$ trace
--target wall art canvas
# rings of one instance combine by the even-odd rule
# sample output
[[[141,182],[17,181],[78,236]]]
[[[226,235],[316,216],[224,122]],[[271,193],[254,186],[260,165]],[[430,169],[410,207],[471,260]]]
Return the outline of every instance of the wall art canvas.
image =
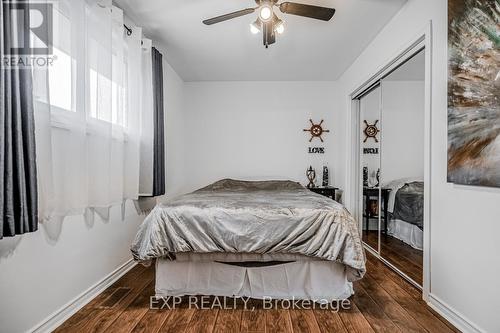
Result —
[[[448,150],[448,181],[459,184],[500,187],[500,0],[448,0]]]

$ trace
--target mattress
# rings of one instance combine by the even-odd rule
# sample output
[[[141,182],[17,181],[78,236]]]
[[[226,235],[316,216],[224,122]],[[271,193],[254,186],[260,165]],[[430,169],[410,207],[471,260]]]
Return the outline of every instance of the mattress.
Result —
[[[388,235],[392,236],[400,240],[414,248],[419,250],[423,250],[423,232],[420,228],[413,224],[401,220],[393,219],[388,222]]]
[[[310,300],[321,303],[347,299],[354,293],[352,283],[348,281],[346,270],[344,264],[322,260],[309,259],[265,267],[244,267],[231,265],[210,261],[183,261],[163,259],[157,259],[156,264],[156,296],[165,298],[174,296],[199,295],[233,297],[248,297],[258,299]]]

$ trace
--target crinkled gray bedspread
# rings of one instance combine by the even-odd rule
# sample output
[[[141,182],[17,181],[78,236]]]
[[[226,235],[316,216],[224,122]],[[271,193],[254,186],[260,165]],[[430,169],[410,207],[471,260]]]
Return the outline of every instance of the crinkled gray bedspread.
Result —
[[[424,195],[424,182],[412,182],[406,184],[396,193],[394,211],[392,214],[392,218],[402,220],[414,225],[423,230]]]
[[[141,225],[131,248],[135,260],[146,262],[159,257],[175,258],[175,253],[184,252],[210,253],[215,252],[252,253],[294,253],[339,262],[345,265],[349,282],[362,278],[365,272],[365,256],[358,230],[357,224],[348,211],[339,203],[310,191],[299,184],[291,181],[243,181],[224,179],[206,187],[156,206]]]

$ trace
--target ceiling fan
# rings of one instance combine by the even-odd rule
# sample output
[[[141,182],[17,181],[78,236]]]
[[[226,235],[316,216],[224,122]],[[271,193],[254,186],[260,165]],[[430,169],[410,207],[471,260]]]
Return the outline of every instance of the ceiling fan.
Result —
[[[262,31],[263,35],[263,42],[266,49],[270,45],[276,42],[276,34],[280,34],[284,32],[284,23],[274,12],[274,7],[278,7],[281,12],[285,14],[289,14],[311,18],[325,21],[329,21],[335,13],[335,9],[331,8],[317,6],[290,2],[283,2],[279,5],[277,0],[255,0],[258,6],[254,8],[249,8],[207,19],[202,22],[206,25],[210,25],[254,13],[257,9],[258,15],[256,20],[250,24],[250,29],[252,33],[256,34]]]

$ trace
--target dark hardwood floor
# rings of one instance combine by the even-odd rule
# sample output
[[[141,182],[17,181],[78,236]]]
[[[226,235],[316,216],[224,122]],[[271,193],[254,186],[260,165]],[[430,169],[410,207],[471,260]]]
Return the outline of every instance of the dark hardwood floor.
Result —
[[[231,310],[208,310],[189,308],[184,302],[179,308],[158,310],[150,309],[150,296],[154,295],[154,267],[146,268],[142,266],[137,266],[61,325],[55,332],[194,332],[296,332],[440,332],[459,332],[438,315],[423,302],[419,291],[368,253],[367,273],[364,279],[355,283],[355,295],[350,298],[351,304],[350,309],[337,311],[316,309],[312,310],[298,309],[289,310],[281,308],[266,310],[255,301],[255,310],[245,310],[241,306]]]
[[[364,242],[375,250],[379,249],[378,248],[378,231],[369,231],[363,230],[362,237],[362,241]]]
[[[382,234],[381,237],[381,256],[386,259],[420,285],[422,285],[423,277],[423,252],[413,248],[409,245],[391,236],[386,236]],[[375,249],[377,249],[377,238],[378,232],[374,231],[367,232],[363,230],[363,241]]]

